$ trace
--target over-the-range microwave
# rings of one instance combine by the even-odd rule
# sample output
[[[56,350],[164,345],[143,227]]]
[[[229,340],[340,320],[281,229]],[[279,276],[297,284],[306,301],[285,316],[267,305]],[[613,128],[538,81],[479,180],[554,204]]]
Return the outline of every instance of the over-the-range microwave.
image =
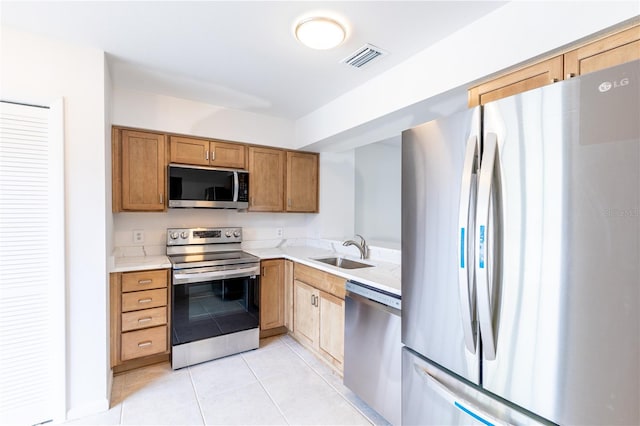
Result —
[[[249,173],[244,170],[225,169],[182,165],[171,163],[168,167],[169,208],[184,208],[189,207],[204,208],[248,209],[249,199]]]

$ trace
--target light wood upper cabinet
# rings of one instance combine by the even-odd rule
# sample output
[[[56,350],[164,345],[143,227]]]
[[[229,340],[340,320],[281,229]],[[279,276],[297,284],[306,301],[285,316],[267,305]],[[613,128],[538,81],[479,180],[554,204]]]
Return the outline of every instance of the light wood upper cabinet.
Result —
[[[640,59],[640,24],[583,45],[554,57],[506,74],[471,88],[468,92],[468,106],[472,107],[550,84],[558,81],[614,66],[627,62]]]
[[[284,210],[284,184],[285,162],[286,158],[284,150],[252,146],[248,148],[249,157],[248,166],[250,183],[249,190],[249,211],[259,211],[280,212]]]
[[[246,145],[217,141],[213,141],[202,139],[175,136],[171,136],[170,141],[171,162],[175,163],[217,167],[243,169],[246,167],[245,159]]]
[[[284,272],[285,266],[284,259],[276,259],[272,260],[262,260],[261,265],[260,294],[260,331],[272,329],[284,326],[285,321]]]
[[[112,147],[113,211],[165,211],[166,189],[165,171],[167,166],[166,157],[166,135],[130,130],[114,129],[113,134]]]
[[[213,141],[210,143],[211,157],[210,162],[211,166],[244,169],[246,168],[245,155],[246,149],[245,145],[217,141]]]
[[[468,104],[470,108],[479,105],[483,105],[489,102],[537,88],[562,80],[563,72],[563,56],[561,55],[513,72],[471,88],[468,93]]]
[[[209,156],[208,152],[210,148],[210,142],[206,140],[191,138],[170,136],[170,152],[171,162],[175,163],[196,165],[209,166]]]
[[[286,153],[287,159],[286,188],[286,212],[318,212],[318,190],[319,192],[318,154],[289,151]]]
[[[568,78],[592,72],[635,60],[640,59],[640,25],[628,29],[580,47],[565,54],[565,76]]]

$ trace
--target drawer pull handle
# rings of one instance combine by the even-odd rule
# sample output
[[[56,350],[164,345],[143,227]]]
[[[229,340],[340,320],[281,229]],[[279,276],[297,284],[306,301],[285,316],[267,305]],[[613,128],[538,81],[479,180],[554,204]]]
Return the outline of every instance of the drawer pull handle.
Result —
[[[138,347],[140,348],[147,347],[152,345],[152,341],[144,341],[146,342],[142,342],[138,343]]]
[[[146,318],[142,318],[138,319],[138,323],[143,323],[151,321],[153,319],[150,317],[144,317]]]
[[[146,303],[150,303],[152,300],[152,298],[148,298],[144,299],[139,299],[138,302],[140,304]]]
[[[142,280],[139,280],[138,283],[139,284],[141,285],[148,284],[152,283],[152,279],[146,279]]]

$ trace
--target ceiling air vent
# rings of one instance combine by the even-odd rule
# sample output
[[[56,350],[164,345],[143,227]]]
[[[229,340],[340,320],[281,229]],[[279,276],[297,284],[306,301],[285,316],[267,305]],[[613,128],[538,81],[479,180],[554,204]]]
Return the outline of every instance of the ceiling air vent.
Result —
[[[387,54],[387,52],[377,47],[370,44],[366,44],[350,55],[345,58],[341,62],[346,64],[357,68],[361,68],[368,64],[375,59],[379,57]]]

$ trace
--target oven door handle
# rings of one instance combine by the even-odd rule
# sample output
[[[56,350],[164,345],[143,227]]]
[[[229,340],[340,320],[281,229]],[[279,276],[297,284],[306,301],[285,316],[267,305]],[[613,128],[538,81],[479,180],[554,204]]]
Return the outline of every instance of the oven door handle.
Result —
[[[224,270],[203,272],[199,273],[195,272],[187,273],[173,273],[173,285],[208,281],[214,279],[224,279],[235,278],[259,275],[260,270],[259,266],[253,266],[248,268],[237,268],[230,270]]]

